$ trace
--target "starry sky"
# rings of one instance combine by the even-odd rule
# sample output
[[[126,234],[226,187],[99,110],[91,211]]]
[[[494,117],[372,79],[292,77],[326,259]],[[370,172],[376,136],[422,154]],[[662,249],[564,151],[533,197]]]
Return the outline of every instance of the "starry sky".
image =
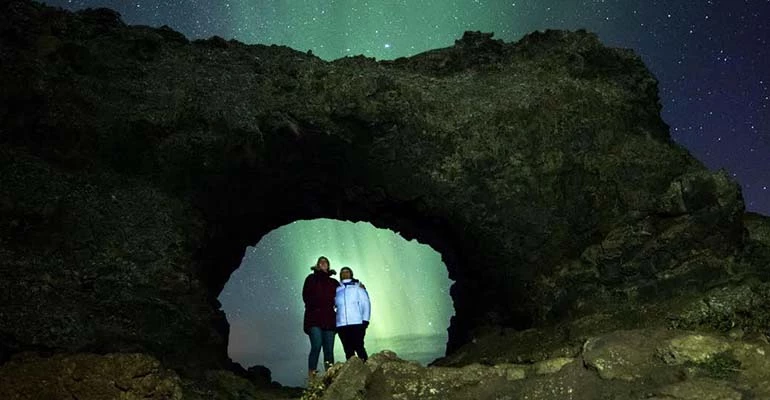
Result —
[[[156,26],[167,25],[193,39],[216,35],[250,44],[283,44],[301,51],[312,50],[315,55],[328,60],[360,54],[382,59],[391,59],[451,45],[467,30],[494,32],[496,38],[514,42],[534,30],[583,28],[596,33],[606,45],[633,49],[639,54],[660,82],[663,119],[670,125],[672,137],[712,170],[723,169],[741,184],[747,209],[770,216],[770,55],[767,50],[770,37],[770,0],[358,0],[154,0],[140,1],[118,0],[46,0],[47,4],[74,10],[90,7],[108,7],[120,12],[126,23]]]
[[[268,233],[253,247],[247,247],[241,265],[231,276],[219,298],[231,326],[229,356],[246,367],[260,363],[271,369],[273,379],[288,386],[302,386],[307,373],[308,338],[302,331],[303,319],[302,284],[320,255],[328,256],[332,269],[337,271],[348,265],[366,287],[371,299],[371,318],[366,337],[366,347],[370,354],[386,349],[394,351],[401,357],[426,363],[444,355],[449,321],[454,312],[449,292],[451,281],[439,254],[428,246],[404,239],[396,233],[361,222],[356,223],[325,219],[297,221]],[[335,361],[345,361],[342,346],[337,337],[335,348]]]

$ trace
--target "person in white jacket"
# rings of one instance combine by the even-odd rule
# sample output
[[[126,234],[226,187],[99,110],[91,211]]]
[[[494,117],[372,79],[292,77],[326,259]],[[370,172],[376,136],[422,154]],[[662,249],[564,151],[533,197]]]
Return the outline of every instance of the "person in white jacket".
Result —
[[[368,358],[364,345],[364,339],[370,316],[370,299],[365,288],[358,280],[353,278],[353,271],[348,267],[343,267],[340,271],[340,285],[337,289],[335,298],[336,312],[336,327],[345,352],[346,359],[350,358],[355,354],[365,362]]]

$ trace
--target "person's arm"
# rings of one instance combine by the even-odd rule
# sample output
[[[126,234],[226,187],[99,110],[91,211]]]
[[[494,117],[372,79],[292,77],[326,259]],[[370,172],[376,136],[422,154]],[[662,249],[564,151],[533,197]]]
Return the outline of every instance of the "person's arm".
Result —
[[[364,322],[364,325],[368,327],[370,316],[371,308],[368,293],[365,289],[361,288],[360,293],[359,305],[361,309],[362,318]]]
[[[310,276],[308,276],[305,280],[303,285],[303,289],[302,293],[303,301],[307,307],[310,300],[310,287],[309,282]]]

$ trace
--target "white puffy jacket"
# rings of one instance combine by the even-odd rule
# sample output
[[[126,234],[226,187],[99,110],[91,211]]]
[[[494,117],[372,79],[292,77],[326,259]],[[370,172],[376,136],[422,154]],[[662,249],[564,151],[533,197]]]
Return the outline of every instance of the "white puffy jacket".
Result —
[[[369,321],[370,315],[370,301],[366,289],[362,288],[357,280],[349,279],[343,279],[340,283],[336,290],[335,302],[336,304],[336,326],[341,326],[361,324],[365,321]]]

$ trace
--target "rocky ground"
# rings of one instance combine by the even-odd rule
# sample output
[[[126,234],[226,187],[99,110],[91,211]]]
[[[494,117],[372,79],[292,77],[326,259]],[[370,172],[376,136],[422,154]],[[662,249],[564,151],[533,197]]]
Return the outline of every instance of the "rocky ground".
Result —
[[[276,400],[293,398],[341,400],[364,399],[526,399],[536,400],[577,399],[617,399],[742,400],[770,398],[770,345],[764,336],[746,337],[739,328],[724,335],[684,330],[655,328],[616,331],[589,337],[578,347],[567,350],[560,348],[561,356],[546,358],[550,346],[544,345],[539,358],[532,358],[533,349],[507,348],[507,354],[519,354],[519,362],[483,361],[457,366],[422,366],[415,362],[401,359],[394,353],[386,350],[373,355],[366,364],[356,357],[338,364],[309,382],[305,390],[258,385],[229,371],[208,371],[200,382],[182,379],[150,356],[138,354],[110,354],[102,356],[86,354],[43,356],[29,354],[20,356],[0,367],[0,399],[219,399],[223,400],[248,399]],[[525,331],[507,334],[523,344],[532,335],[542,336],[543,332]]]
[[[573,353],[532,362],[510,363],[474,363],[459,367],[426,367],[398,358],[396,354],[386,351],[374,354],[365,365],[358,357],[336,365],[324,375],[313,381],[303,395],[304,399],[350,400],[355,399],[528,399],[532,400],[583,399],[587,400],[608,399],[733,400],[770,398],[770,344],[765,340],[751,340],[736,332],[730,335],[704,334],[691,331],[655,329],[617,331],[589,338]]]
[[[165,367],[156,359],[150,355],[134,353],[114,353],[103,355],[81,353],[69,354],[57,354],[21,353],[0,367],[0,399],[7,400],[77,399],[84,400],[118,399],[125,400],[151,399],[156,400],[179,400],[183,399],[202,400],[272,400],[300,397],[303,390],[299,388],[289,388],[267,383],[260,379],[236,374],[230,370],[204,370],[197,379],[181,377],[174,371]]]

